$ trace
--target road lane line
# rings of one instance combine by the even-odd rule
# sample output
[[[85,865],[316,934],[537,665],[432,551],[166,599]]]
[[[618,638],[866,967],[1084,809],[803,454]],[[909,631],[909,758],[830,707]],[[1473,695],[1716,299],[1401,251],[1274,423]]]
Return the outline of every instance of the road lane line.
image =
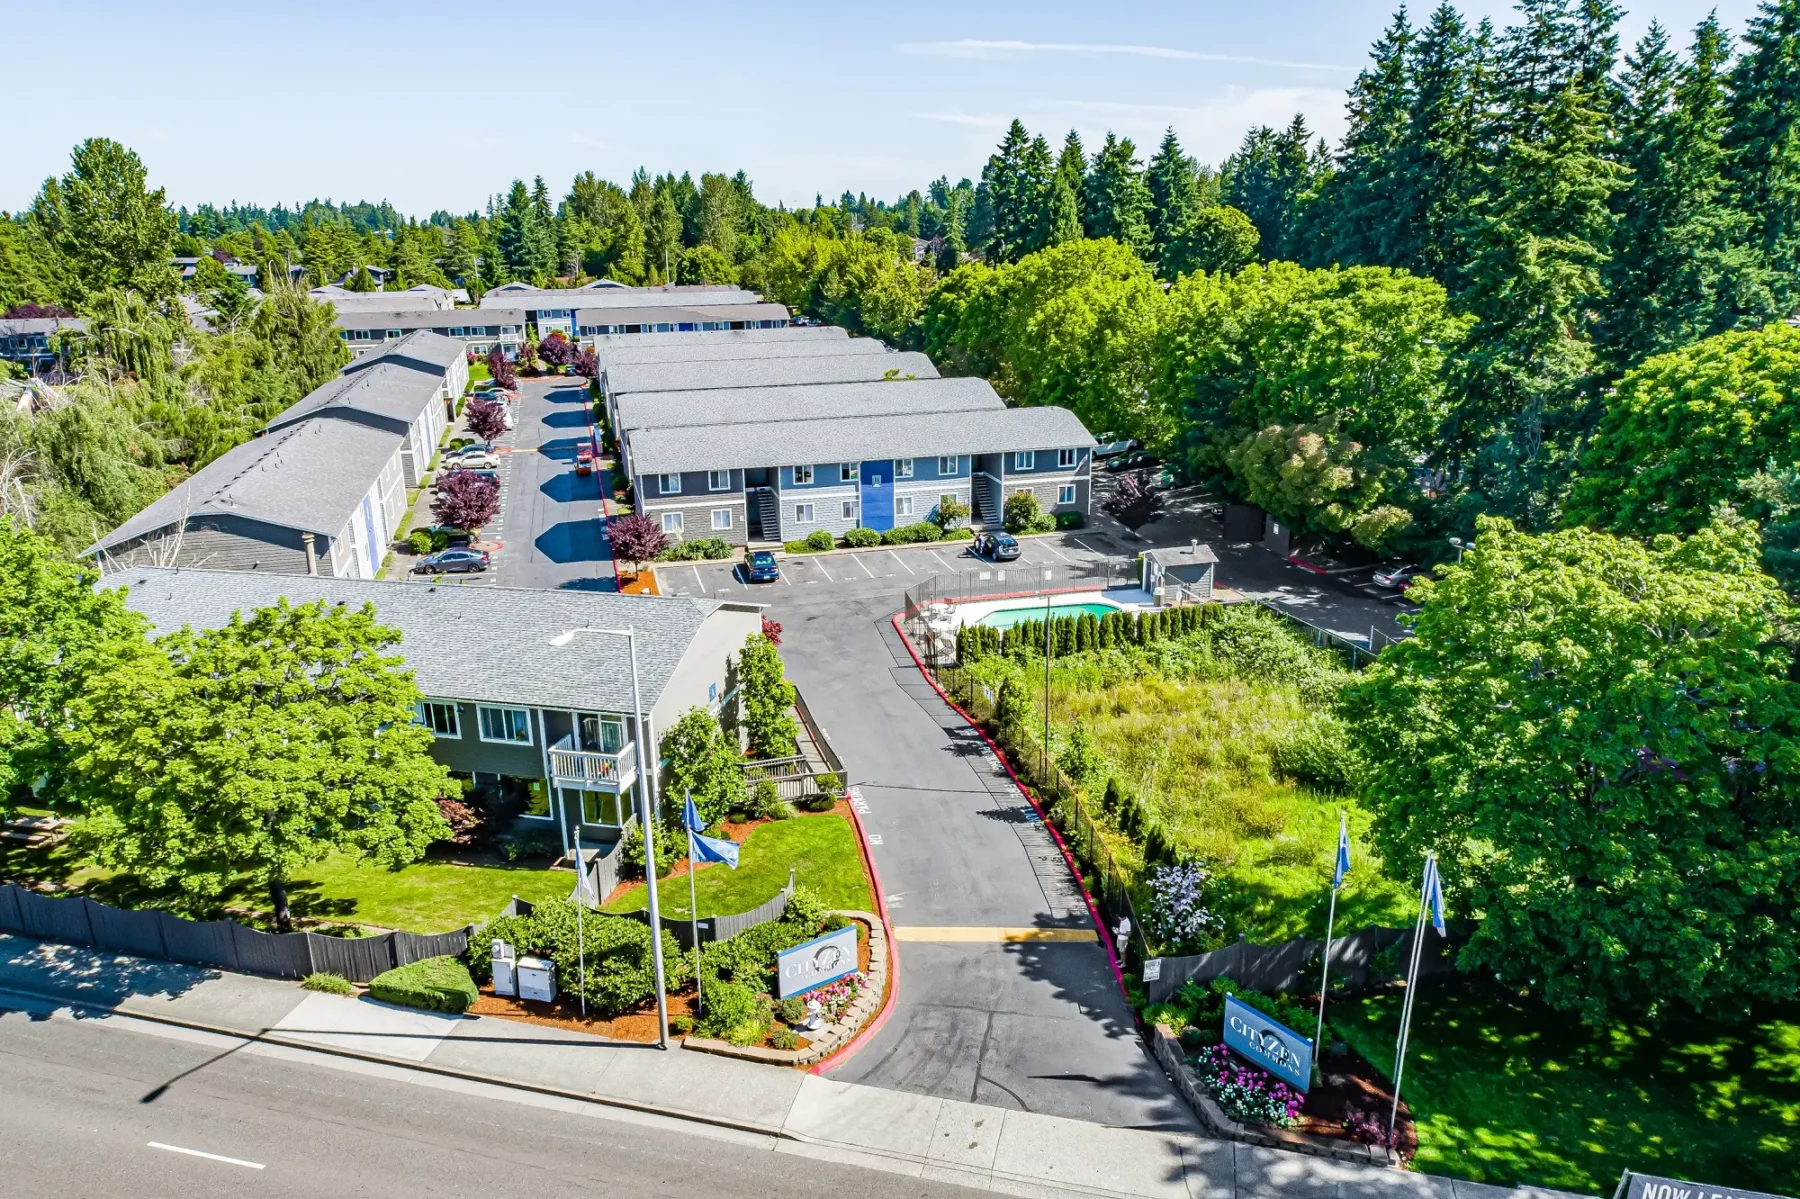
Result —
[[[147,1142],[148,1147],[257,1170],[266,1169],[265,1165],[248,1161],[183,1147],[157,1142]]]
[[[953,574],[957,572],[956,568],[943,558],[933,549],[927,548],[926,552],[944,566],[946,570]]]
[[[1094,942],[1098,940],[1097,932],[1091,928],[992,927],[988,926],[894,926],[893,933],[899,941],[997,943],[1048,942]]]
[[[872,579],[876,577],[869,569],[860,554],[854,554],[851,559],[863,569],[866,575]]]
[[[907,565],[902,557],[896,551],[889,550],[890,555],[906,570],[909,575],[916,573]]]

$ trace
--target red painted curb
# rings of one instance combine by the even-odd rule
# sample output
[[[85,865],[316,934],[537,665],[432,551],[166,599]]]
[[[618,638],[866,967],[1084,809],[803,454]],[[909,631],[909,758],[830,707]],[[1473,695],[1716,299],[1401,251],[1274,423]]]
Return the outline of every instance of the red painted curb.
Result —
[[[944,701],[973,728],[993,752],[1018,790],[1028,800],[1055,841],[1080,889],[1122,995],[1127,993],[1121,967],[1112,940],[1112,936],[1100,915],[1080,869],[1063,839],[1037,796],[1020,780],[1003,751],[983,729],[942,688],[928,670],[902,627],[900,614],[896,613],[890,620],[921,674]]]
[[[1328,575],[1328,571],[1310,562],[1295,556],[1289,556],[1285,559],[1291,564],[1313,573],[1321,575]]]
[[[854,802],[848,803],[853,825],[857,832],[859,848],[870,875],[877,911],[882,921],[887,939],[888,965],[888,984],[883,1005],[871,1022],[850,1042],[810,1068],[811,1074],[821,1074],[847,1060],[877,1034],[890,1015],[897,996],[899,976],[897,945],[878,871]]]

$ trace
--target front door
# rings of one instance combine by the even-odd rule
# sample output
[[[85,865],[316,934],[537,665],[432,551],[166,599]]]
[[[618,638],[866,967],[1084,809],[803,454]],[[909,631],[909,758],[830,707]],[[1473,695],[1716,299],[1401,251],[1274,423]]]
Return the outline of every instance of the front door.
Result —
[[[860,509],[862,526],[877,531],[885,531],[894,528],[894,468],[891,459],[861,462]]]

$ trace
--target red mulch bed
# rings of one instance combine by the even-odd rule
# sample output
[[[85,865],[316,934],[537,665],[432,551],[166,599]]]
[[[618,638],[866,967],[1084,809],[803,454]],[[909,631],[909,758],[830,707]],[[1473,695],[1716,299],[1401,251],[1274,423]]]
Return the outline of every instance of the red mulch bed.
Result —
[[[572,997],[561,997],[556,1003],[545,1003],[495,995],[489,983],[481,987],[480,996],[468,1012],[473,1015],[490,1016],[554,1027],[615,1039],[651,1044],[657,1041],[657,1012],[653,1001],[636,1011],[619,1017],[607,1018],[594,1014],[582,1018],[578,1001]],[[692,994],[670,994],[667,1001],[668,1013],[671,1018],[692,1013],[693,999]]]
[[[1377,1116],[1384,1127],[1393,1101],[1393,1090],[1387,1079],[1357,1053],[1326,1057],[1320,1064],[1322,1084],[1308,1092],[1299,1122],[1293,1130],[1316,1136],[1344,1140],[1350,1139],[1343,1128],[1347,1112],[1352,1107]],[[1396,1123],[1398,1150],[1403,1159],[1410,1159],[1417,1150],[1417,1135],[1410,1109],[1402,1101]]]

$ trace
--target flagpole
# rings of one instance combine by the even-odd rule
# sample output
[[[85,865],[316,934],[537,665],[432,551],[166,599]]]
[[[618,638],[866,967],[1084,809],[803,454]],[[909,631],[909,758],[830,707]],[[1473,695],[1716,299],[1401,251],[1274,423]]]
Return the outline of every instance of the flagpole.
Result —
[[[1317,1027],[1314,1042],[1315,1059],[1322,1041],[1323,1016],[1329,969],[1329,956],[1335,917],[1335,906],[1339,888],[1335,882],[1331,894],[1327,933],[1324,944],[1323,958]]]
[[[1388,1129],[1390,1145],[1394,1141],[1410,1024],[1416,993],[1417,972],[1421,954],[1430,874],[1436,854],[1428,852],[1425,870],[1421,885],[1420,902],[1408,974],[1407,984],[1397,1042],[1394,1076],[1394,1090]]]
[[[695,1000],[696,1016],[703,1015],[703,998],[701,984],[701,954],[698,936],[696,887],[695,876],[697,859],[693,828],[687,825],[684,808],[684,825],[687,829],[687,836],[689,847],[690,913],[695,969],[695,979],[696,995]],[[686,801],[691,804],[691,790],[686,795]]]
[[[576,893],[578,932],[578,972],[577,989],[581,1015],[585,1020],[585,966],[584,913],[587,895],[587,883],[580,839],[580,823],[578,819],[574,834],[576,865],[578,879]]]
[[[634,740],[639,773],[640,807],[642,817],[652,957],[658,1016],[658,1047],[666,1050],[668,1046],[668,1026],[665,969],[662,949],[656,860],[654,844],[654,825],[656,817],[656,776],[658,764],[653,744],[648,747],[648,761],[646,743],[652,735],[649,715],[642,707],[634,627],[628,627],[626,634],[630,656],[634,717],[637,723]]]

